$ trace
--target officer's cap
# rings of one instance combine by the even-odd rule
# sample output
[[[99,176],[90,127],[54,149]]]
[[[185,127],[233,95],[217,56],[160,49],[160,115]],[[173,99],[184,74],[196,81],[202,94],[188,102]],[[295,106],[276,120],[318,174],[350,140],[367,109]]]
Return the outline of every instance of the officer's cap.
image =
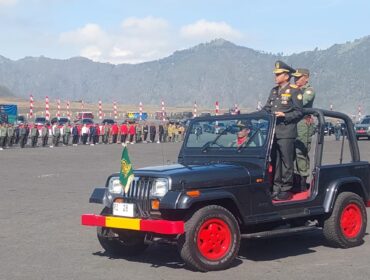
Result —
[[[289,73],[291,74],[292,73],[296,72],[295,69],[294,69],[285,63],[281,61],[276,61],[275,64],[275,69],[273,71],[274,74]]]
[[[293,73],[292,76],[297,77],[301,77],[305,75],[305,76],[309,76],[310,74],[309,70],[305,68],[299,68],[295,70],[297,71]]]
[[[237,126],[241,129],[240,130],[247,128],[245,129],[251,129],[252,126],[249,121],[245,120],[239,120],[236,125]]]

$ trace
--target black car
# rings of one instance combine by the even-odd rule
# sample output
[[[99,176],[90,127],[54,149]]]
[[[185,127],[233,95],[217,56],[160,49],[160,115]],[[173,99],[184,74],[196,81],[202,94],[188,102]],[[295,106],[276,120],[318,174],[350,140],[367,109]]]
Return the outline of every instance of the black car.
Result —
[[[334,134],[334,125],[330,122],[325,122],[324,130],[324,134],[330,136],[330,135]]]
[[[270,161],[270,154],[275,128],[275,117],[262,111],[249,114],[196,118],[192,120],[179,154],[177,164],[142,168],[135,170],[132,182],[123,188],[120,181],[120,174],[116,173],[108,177],[105,188],[96,188],[90,198],[90,202],[103,204],[103,209],[100,215],[86,214],[82,216],[82,225],[97,226],[98,240],[108,255],[119,255],[128,257],[142,252],[153,242],[165,242],[176,244],[184,261],[188,267],[202,271],[218,270],[230,267],[238,253],[241,238],[264,238],[286,234],[306,232],[315,229],[321,229],[325,238],[331,246],[346,248],[362,245],[367,223],[366,206],[370,206],[370,166],[368,162],[361,160],[354,129],[348,116],[337,112],[314,109],[303,109],[304,114],[312,114],[317,120],[317,128],[314,143],[311,180],[308,189],[295,194],[291,199],[284,201],[273,200],[271,194],[273,171]],[[343,147],[338,156],[339,162],[327,164],[323,159],[326,142],[333,146],[333,141],[325,139],[324,130],[327,118],[336,118],[346,124],[349,154],[348,163],[343,163]],[[246,141],[241,145],[235,145],[238,133],[233,129],[247,123],[250,130]],[[203,128],[205,123],[215,127],[216,123],[224,123],[224,131],[219,134],[203,131],[201,135],[197,135],[198,128]],[[121,176],[127,176],[130,167],[125,161],[121,161]]]
[[[103,119],[102,124],[107,124],[112,125],[116,122],[112,119],[108,119],[110,118],[106,119]]]
[[[26,119],[25,116],[21,115],[17,116],[16,124],[17,122],[17,124],[21,124],[26,123]]]
[[[56,117],[52,118],[50,122],[52,125],[56,123],[60,126],[61,126],[67,123],[67,124],[71,122],[70,121],[67,117]]]

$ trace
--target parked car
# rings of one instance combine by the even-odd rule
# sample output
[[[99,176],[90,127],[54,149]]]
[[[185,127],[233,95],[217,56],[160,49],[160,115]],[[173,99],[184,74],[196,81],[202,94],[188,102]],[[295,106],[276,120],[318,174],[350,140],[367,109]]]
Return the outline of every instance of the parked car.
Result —
[[[334,134],[334,125],[330,122],[326,122],[324,128],[324,134],[329,136],[333,134]]]
[[[119,173],[114,173],[107,178],[105,188],[95,188],[89,202],[102,204],[101,215],[87,214],[82,215],[82,224],[88,226],[96,226],[98,240],[108,255],[132,256],[141,253],[153,242],[166,242],[177,244],[181,257],[189,268],[202,271],[220,270],[230,267],[238,253],[241,238],[259,238],[306,232],[319,228],[330,245],[335,247],[348,248],[361,245],[366,232],[367,218],[366,206],[370,207],[370,163],[361,160],[355,132],[350,118],[342,113],[317,109],[304,109],[304,114],[311,114],[317,116],[318,126],[313,159],[312,180],[307,191],[294,194],[292,199],[284,201],[274,201],[271,196],[272,180],[272,169],[270,163],[270,148],[274,139],[275,121],[274,116],[261,111],[249,114],[196,118],[191,122],[179,154],[177,164],[164,166],[148,167],[134,170],[134,179],[128,186],[122,187]],[[337,118],[346,124],[350,155],[350,164],[340,162],[328,165],[322,160],[322,154],[327,144],[323,133],[326,117]],[[201,127],[203,123],[243,123],[252,124],[248,139],[242,147],[227,144],[236,141],[236,135],[231,133],[209,134],[196,137],[196,128]],[[130,167],[122,161],[122,176],[128,173]]]
[[[50,122],[52,126],[54,123],[58,123],[58,126],[62,126],[66,123],[68,123],[71,121],[66,117],[56,117],[52,118]]]
[[[110,124],[111,125],[115,123],[116,122],[112,119],[108,118],[109,119],[103,119],[102,124]]]
[[[94,116],[92,112],[79,112],[78,114],[77,112],[76,120],[85,119],[94,119]]]
[[[17,124],[21,124],[26,123],[26,119],[25,116],[21,115],[17,116],[16,124],[17,122]]]
[[[362,121],[358,124],[355,125],[356,137],[358,139],[365,137],[369,140],[370,140],[370,116],[366,116],[366,117],[362,119]]]

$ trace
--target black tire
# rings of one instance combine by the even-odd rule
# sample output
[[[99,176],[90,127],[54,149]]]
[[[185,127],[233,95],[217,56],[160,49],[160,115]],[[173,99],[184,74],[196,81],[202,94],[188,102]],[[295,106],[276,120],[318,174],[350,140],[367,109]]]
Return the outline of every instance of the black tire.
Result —
[[[366,229],[367,223],[367,215],[364,203],[359,195],[349,192],[343,192],[338,195],[331,215],[324,221],[323,230],[324,235],[329,244],[334,247],[347,248],[358,246],[362,244]]]
[[[181,257],[188,266],[192,269],[205,272],[207,271],[222,270],[228,268],[236,257],[240,246],[240,231],[238,223],[235,217],[226,209],[220,206],[214,205],[210,205],[197,210],[185,224],[185,233],[182,237],[179,244]],[[202,232],[203,238],[200,236]],[[204,238],[208,238],[207,242]]]
[[[145,233],[128,230],[117,230],[113,231],[112,229],[104,227],[97,227],[97,235],[99,242],[104,249],[107,254],[112,256],[125,257],[135,256],[143,252],[148,246],[148,245],[144,243]],[[101,213],[101,215],[105,215],[111,212],[110,211],[109,208],[104,208]]]

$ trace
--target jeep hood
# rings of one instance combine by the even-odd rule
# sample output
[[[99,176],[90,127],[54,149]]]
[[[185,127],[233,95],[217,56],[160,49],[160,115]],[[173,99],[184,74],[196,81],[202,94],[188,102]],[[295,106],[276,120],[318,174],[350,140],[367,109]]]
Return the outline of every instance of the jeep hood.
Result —
[[[234,164],[223,164],[197,165],[188,165],[176,164],[172,165],[148,167],[135,170],[134,172],[136,176],[161,177],[170,178],[172,182],[171,189],[184,189],[200,188],[242,185],[249,184],[251,179],[249,168]]]

